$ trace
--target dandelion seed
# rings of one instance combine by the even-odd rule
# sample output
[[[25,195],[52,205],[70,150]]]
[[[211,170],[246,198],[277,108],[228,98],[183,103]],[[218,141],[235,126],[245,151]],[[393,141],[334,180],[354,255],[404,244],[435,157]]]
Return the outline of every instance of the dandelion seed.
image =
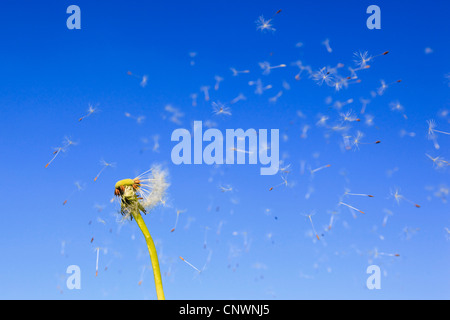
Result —
[[[330,221],[329,221],[327,229],[328,231],[331,230],[334,222],[334,218],[336,214],[337,216],[338,212],[336,211],[332,211],[331,214]]]
[[[233,76],[238,76],[240,74],[247,74],[251,72],[249,70],[245,70],[239,71],[234,68],[230,68],[231,72],[232,70]]]
[[[140,85],[141,87],[145,87],[147,85],[148,77],[147,75],[140,76],[138,75],[133,74],[131,71],[129,71],[126,73],[130,76],[132,76],[136,78],[141,80]]]
[[[76,192],[81,191],[84,189],[83,186],[79,183],[81,182],[75,182],[74,185],[75,183],[76,188],[66,199],[65,201],[64,199],[63,205],[66,205],[68,201]]]
[[[195,93],[191,94],[190,93],[190,97],[192,101],[192,106],[195,107],[197,106],[197,99],[198,95]]]
[[[271,70],[274,69],[281,68],[285,68],[286,66],[285,64],[281,64],[276,66],[271,66],[269,62],[260,62],[259,65],[262,70],[263,70],[263,74],[266,75],[270,74]]]
[[[199,273],[201,273],[201,271],[197,268],[182,257],[180,256],[179,258],[195,270]]]
[[[202,86],[201,88],[200,86],[200,90],[204,95],[204,99],[205,101],[209,101],[210,100],[209,91],[210,87],[208,86]]]
[[[69,148],[69,147],[73,145],[77,145],[77,143],[76,143],[68,138],[69,137],[65,137],[63,142],[63,146],[61,147],[55,148],[55,150],[53,153],[54,156],[53,157],[45,166],[46,169],[56,158],[61,152],[66,152]]]
[[[371,198],[375,196],[368,194],[363,194],[351,193],[350,190],[347,189],[344,194],[345,197],[345,195],[358,196],[369,197]]]
[[[310,67],[308,66],[303,66],[302,61],[299,60],[293,63],[293,65],[296,65],[299,69],[300,70],[299,72],[295,77],[295,78],[297,81],[301,80],[301,76],[302,74],[305,70],[311,75],[312,75],[312,71]]]
[[[95,107],[90,104],[89,103],[89,107],[86,115],[85,115],[80,118],[79,117],[79,121],[81,121],[86,118],[93,114],[94,113],[98,111],[96,107]]]
[[[261,95],[265,92],[264,91],[268,90],[272,88],[272,85],[270,85],[264,86],[261,80],[262,79],[259,79],[255,81],[249,81],[249,83],[247,83],[251,86],[255,86],[256,87],[255,92],[255,94]]]
[[[346,206],[351,209],[359,212],[363,214],[365,214],[364,212],[352,206],[341,201],[340,203],[339,201],[339,205],[343,205]]]
[[[135,120],[138,124],[144,123],[142,122],[145,120],[145,116],[140,116],[136,117],[127,112],[124,113],[125,117]]]
[[[98,276],[98,272],[99,258],[99,249],[101,248],[97,247],[96,249],[97,253],[96,266],[96,271],[95,275],[96,277]]]
[[[216,76],[214,77],[216,81],[214,88],[216,91],[219,89],[220,81],[221,83],[224,79],[223,78],[219,76]]]
[[[279,91],[276,96],[269,98],[269,102],[273,103],[277,103],[275,102],[282,96],[283,92],[284,91]]]
[[[239,95],[230,102],[230,104],[234,104],[240,101],[246,100],[247,99],[241,92]]]
[[[398,205],[400,204],[400,200],[404,200],[412,204],[417,208],[420,208],[421,206],[408,199],[404,196],[399,193],[399,189],[396,189],[395,192],[392,192],[391,190],[391,194],[395,199]]]
[[[333,50],[332,49],[329,44],[329,39],[327,39],[323,41],[322,44],[323,45],[324,45],[328,53],[332,53]]]
[[[287,187],[288,185],[287,175],[282,175],[281,178],[283,182],[275,186],[270,188],[269,191],[272,191],[273,189],[283,185]]]
[[[382,225],[384,228],[387,224],[388,218],[393,215],[393,212],[387,209],[384,209],[384,211],[386,214],[383,220]]]
[[[449,162],[438,156],[433,158],[433,157],[427,154],[426,155],[429,159],[433,161],[434,166],[436,166],[436,168],[442,168],[450,166],[450,162]]]
[[[435,136],[435,132],[447,135],[450,135],[450,132],[446,132],[438,130],[436,130],[436,128],[437,126],[435,121],[433,120],[427,120],[428,126],[428,137],[430,138],[434,138]]]
[[[94,179],[94,182],[97,181],[100,176],[104,170],[108,167],[113,167],[116,165],[113,163],[109,163],[104,160],[101,160],[101,165],[102,163],[103,167]]]
[[[324,82],[328,85],[331,86],[335,85],[334,84],[333,75],[331,71],[327,67],[323,67],[323,68],[315,72],[313,72],[311,76],[313,80],[317,82],[317,84],[321,86]]]
[[[403,81],[402,80],[398,80],[394,82],[387,84],[386,84],[384,80],[380,80],[381,84],[381,86],[377,89],[377,93],[379,96],[383,95],[387,88],[393,84],[399,83]]]
[[[233,187],[229,185],[225,186],[221,186],[219,187],[221,190],[221,192],[229,192],[233,191]]]
[[[181,125],[182,123],[181,118],[184,117],[184,113],[182,113],[179,109],[174,107],[170,105],[166,105],[165,107],[165,111],[171,114],[171,116],[168,120],[176,124]]]
[[[226,115],[231,116],[231,109],[220,102],[214,102],[212,103],[213,109],[213,113],[216,115]]]
[[[186,212],[186,210],[177,210],[176,213],[176,220],[174,226],[171,230],[171,232],[174,232],[176,228],[178,223],[179,217],[180,214]]]
[[[331,167],[331,164],[327,164],[327,165],[322,166],[315,169],[310,169],[311,176],[312,175],[313,175],[317,172],[323,170],[323,169]]]
[[[320,241],[320,238],[315,228],[312,220],[312,216],[315,215],[315,212],[312,213],[308,215],[305,216],[309,219],[309,220],[311,224],[311,226],[315,235],[318,241],[319,239]]]
[[[344,113],[340,113],[340,117],[341,117],[343,122],[360,122],[361,120],[357,116],[353,114],[352,110],[347,111],[349,112]]]
[[[363,132],[357,131],[357,135],[355,137],[351,137],[352,139],[352,145],[354,146],[355,150],[359,150],[359,145],[364,144],[380,144],[381,142],[382,141],[378,140],[372,143],[365,143],[361,142],[361,140],[364,136]]]

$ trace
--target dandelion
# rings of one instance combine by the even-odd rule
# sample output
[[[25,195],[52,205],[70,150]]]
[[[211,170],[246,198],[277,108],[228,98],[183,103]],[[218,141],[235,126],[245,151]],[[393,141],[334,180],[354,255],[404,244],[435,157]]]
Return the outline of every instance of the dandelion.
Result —
[[[157,166],[154,167],[133,179],[126,179],[118,181],[115,186],[115,195],[120,198],[121,205],[120,210],[121,214],[127,218],[134,219],[136,221],[144,236],[147,244],[153,269],[156,291],[158,300],[165,300],[164,295],[158,259],[155,246],[151,236],[141,215],[141,212],[145,214],[150,211],[158,205],[165,203],[165,197],[168,186],[167,177],[167,173]]]
[[[354,52],[355,59],[355,63],[361,68],[363,68],[367,66],[367,63],[371,61],[375,58],[379,56],[387,55],[389,52],[390,51],[386,51],[382,53],[375,56],[369,56],[368,51],[360,52],[362,51],[355,53]]]
[[[191,58],[190,65],[192,66],[196,65],[195,64],[194,58],[197,56],[197,52],[189,52],[189,57]]]
[[[94,182],[97,181],[100,176],[104,170],[108,167],[113,167],[116,165],[113,163],[109,163],[104,160],[102,160],[100,161],[103,166],[103,167],[94,179]]]
[[[220,102],[214,102],[212,103],[213,109],[213,113],[216,115],[226,115],[231,116],[231,109]]]
[[[299,72],[295,77],[295,78],[297,81],[301,80],[301,76],[304,71],[307,70],[307,71],[311,76],[312,72],[312,71],[310,67],[308,66],[303,66],[302,61],[299,60],[293,63],[293,64],[297,66],[299,68]]]

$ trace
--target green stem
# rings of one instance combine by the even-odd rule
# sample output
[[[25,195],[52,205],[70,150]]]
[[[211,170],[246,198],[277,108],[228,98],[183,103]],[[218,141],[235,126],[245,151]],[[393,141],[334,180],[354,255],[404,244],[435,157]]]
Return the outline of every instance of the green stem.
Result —
[[[140,213],[138,211],[137,213],[133,211],[132,214],[139,227],[144,235],[148,248],[152,265],[156,290],[158,300],[165,300],[162,283],[161,275],[159,265],[156,248],[146,225]]]

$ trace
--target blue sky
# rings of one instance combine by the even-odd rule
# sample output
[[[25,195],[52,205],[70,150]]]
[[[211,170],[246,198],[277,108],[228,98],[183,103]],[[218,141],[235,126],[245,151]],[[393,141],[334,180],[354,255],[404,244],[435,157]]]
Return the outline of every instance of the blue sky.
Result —
[[[167,299],[449,299],[449,182],[450,135],[436,132],[439,150],[427,136],[427,120],[434,119],[439,131],[450,132],[449,99],[449,43],[443,38],[450,30],[447,15],[450,6],[445,1],[294,1],[126,1],[86,1],[66,2],[2,1],[0,13],[1,38],[0,117],[1,174],[4,199],[0,229],[0,299],[156,299],[145,242],[135,222],[118,223],[118,203],[110,203],[116,180],[134,177],[154,164],[162,164],[171,175],[167,204],[144,217],[157,244]],[[173,165],[170,155],[175,143],[169,138],[176,128],[190,128],[193,121],[212,121],[217,129],[280,129],[280,156],[289,168],[288,185],[269,189],[282,183],[282,174],[261,177],[258,165]],[[348,87],[338,91],[325,84],[320,85],[304,71],[299,81],[296,60],[314,71],[343,64],[336,72],[345,77],[356,67],[354,53],[361,51],[375,57]],[[381,290],[366,289],[366,268],[374,263],[382,269]],[[74,4],[81,8],[81,31],[66,28],[67,6]],[[381,30],[368,30],[366,8],[374,3],[381,8]],[[67,266],[78,265],[81,270],[81,290],[67,290]],[[255,22],[260,16],[273,17],[274,32],[260,32]],[[365,144],[345,150],[343,136],[354,137],[360,130]],[[338,204],[346,189],[374,197],[346,196],[342,201],[364,211],[364,215]],[[45,167],[66,136],[76,143]],[[350,112],[361,121],[346,122],[346,132],[331,129],[342,122],[341,113]],[[212,102],[221,102],[231,109],[232,116],[213,114]],[[259,80],[272,87],[259,96],[248,82]],[[268,61],[272,66],[286,64],[265,76],[258,63]],[[94,179],[102,167],[100,159],[117,164]],[[91,104],[99,111],[78,122]],[[314,212],[313,222],[321,239],[316,239],[307,215]],[[443,159],[442,168],[437,168],[426,154]],[[95,277],[96,248],[100,246],[99,275]],[[203,271],[200,275],[179,259],[179,255]],[[390,85],[382,95],[376,93],[382,79]],[[172,121],[168,105],[183,115]],[[406,198],[397,203],[392,194],[397,189]],[[175,232],[170,232],[175,222],[177,210],[182,210]],[[209,86],[210,101],[206,101],[201,87]],[[234,77],[230,68],[250,71]],[[326,126],[317,125],[320,116],[328,116]],[[308,170],[331,164],[311,176]],[[361,99],[371,100],[363,114]],[[336,212],[331,230],[327,230],[332,212]],[[390,108],[398,102],[404,109],[400,112]],[[215,91],[216,76],[224,79]],[[231,103],[241,93],[247,99]],[[148,76],[146,86],[140,86],[143,75]],[[322,44],[328,38],[332,53]],[[353,101],[339,109],[338,102]],[[197,106],[193,106],[191,95],[196,94]],[[222,192],[229,185],[233,191]]]

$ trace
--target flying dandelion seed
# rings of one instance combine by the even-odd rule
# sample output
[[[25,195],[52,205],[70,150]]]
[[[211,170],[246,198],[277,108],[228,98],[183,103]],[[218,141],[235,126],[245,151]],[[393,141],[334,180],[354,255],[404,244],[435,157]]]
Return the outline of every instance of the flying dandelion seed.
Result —
[[[247,74],[251,72],[249,70],[245,70],[239,71],[238,70],[234,68],[230,68],[231,72],[232,70],[233,76],[238,76],[240,74]]]
[[[192,100],[192,106],[195,107],[197,106],[197,99],[198,95],[195,93],[191,94],[190,93],[190,97]]]
[[[79,117],[79,121],[81,121],[86,118],[92,115],[93,113],[98,112],[98,109],[90,104],[89,103],[89,107],[87,113],[88,114],[86,114],[80,118]]]
[[[332,49],[330,46],[329,41],[329,39],[327,39],[323,41],[322,44],[323,45],[324,45],[328,53],[332,53],[333,50]]]
[[[202,86],[201,88],[200,86],[200,90],[204,95],[204,99],[205,101],[209,101],[210,100],[209,91],[210,87],[208,86]]]
[[[269,102],[274,103],[276,103],[279,98],[283,95],[283,91],[279,91],[276,96],[269,98]]]
[[[399,206],[401,200],[404,200],[411,204],[413,204],[416,208],[420,208],[421,206],[415,203],[399,193],[399,189],[396,189],[393,193],[391,190],[391,195],[393,196]]]
[[[221,77],[216,75],[214,78],[216,81],[214,88],[216,91],[219,90],[220,83],[225,79]]]
[[[179,109],[174,107],[171,105],[166,105],[164,109],[167,112],[171,114],[171,116],[168,120],[176,124],[181,125],[182,123],[181,118],[185,117],[184,116],[184,112],[183,114]]]
[[[259,65],[260,67],[263,71],[263,75],[267,75],[270,74],[271,70],[274,69],[281,68],[285,68],[286,66],[286,64],[282,64],[274,66],[271,66],[269,62],[265,61],[266,62],[260,62]]]
[[[320,238],[315,228],[312,220],[312,216],[315,215],[315,212],[312,213],[308,215],[305,216],[309,219],[309,220],[314,233],[318,241],[319,239],[320,241]]]
[[[389,52],[390,51],[386,51],[380,54],[374,56],[370,56],[367,51],[361,52],[354,53],[355,59],[354,61],[357,66],[359,66],[359,68],[364,68],[368,66],[367,63],[371,61],[375,58],[381,56],[387,55]]]
[[[449,162],[442,158],[438,156],[439,157],[433,157],[427,154],[426,155],[429,159],[433,161],[433,165],[437,168],[439,169],[450,166],[450,162]]]
[[[269,191],[271,191],[276,188],[284,185],[284,186],[288,187],[288,185],[287,174],[283,175],[281,175],[281,178],[283,182],[275,186],[270,188]]]
[[[134,116],[127,112],[124,113],[125,117],[135,120],[137,123],[138,124],[142,124],[144,122],[145,118],[145,116],[137,116],[139,117]]]
[[[231,100],[230,104],[234,104],[240,101],[243,101],[247,99],[245,95],[241,93],[237,96],[237,97],[232,100]]]
[[[364,214],[366,213],[348,204],[341,201],[340,203],[339,201],[339,205],[342,205],[346,206],[351,209],[359,212],[363,214]]]
[[[231,116],[231,109],[220,102],[214,102],[212,103],[213,109],[213,114],[216,115],[226,115]]]
[[[104,160],[101,160],[101,165],[102,163],[103,167],[94,179],[94,182],[97,181],[100,176],[104,170],[108,167],[113,167],[116,165],[113,163],[109,163]]]
[[[74,183],[76,187],[76,188],[66,199],[65,201],[64,199],[63,205],[66,205],[68,201],[76,192],[83,191],[84,187],[79,183],[81,182],[76,182]]]
[[[398,80],[394,82],[387,84],[386,83],[384,80],[380,80],[381,84],[381,85],[377,90],[377,94],[380,96],[384,94],[388,87],[392,85],[397,83],[401,83],[402,81],[403,80]]]
[[[148,76],[146,75],[141,76],[137,75],[136,75],[130,71],[127,72],[128,75],[136,78],[140,80],[141,80],[140,85],[141,87],[145,87],[147,84],[148,80]]]
[[[433,120],[427,120],[428,128],[428,137],[432,139],[436,138],[435,137],[435,134],[436,132],[439,133],[446,135],[450,135],[450,132],[448,132],[437,130],[436,129],[437,126],[435,121]]]
[[[178,222],[180,214],[186,212],[186,210],[177,210],[176,213],[176,220],[174,226],[171,230],[171,232],[174,232],[176,229]]]
[[[315,72],[313,72],[311,76],[313,80],[317,82],[317,84],[321,86],[324,82],[328,85],[331,86],[335,85],[334,84],[334,76],[328,67],[323,67],[323,68]]]
[[[262,81],[260,80],[262,79],[259,79],[255,81],[249,81],[249,86],[254,86],[256,87],[255,92],[255,94],[261,95],[265,92],[264,91],[268,90],[272,88],[272,85],[270,85],[264,86]]]
[[[313,175],[317,172],[323,170],[323,169],[331,167],[331,164],[327,164],[327,165],[322,166],[315,169],[310,169],[310,174]]]
[[[369,194],[365,194],[351,193],[349,189],[346,189],[344,195],[344,196],[348,195],[355,196],[360,196],[373,198],[374,196]]]
[[[270,31],[272,32],[276,31],[275,27],[274,29],[271,23],[271,19],[267,20],[265,20],[263,16],[260,16],[256,22],[257,28],[256,29],[261,31],[263,32]]]
[[[199,273],[201,273],[201,271],[189,262],[182,257],[180,256],[179,258],[183,261],[188,265]]]
[[[46,169],[57,157],[61,152],[63,153],[67,151],[71,145],[77,145],[77,143],[76,143],[68,138],[69,137],[65,137],[63,142],[63,146],[61,147],[55,148],[55,150],[53,153],[54,156],[53,157],[45,166]]]

